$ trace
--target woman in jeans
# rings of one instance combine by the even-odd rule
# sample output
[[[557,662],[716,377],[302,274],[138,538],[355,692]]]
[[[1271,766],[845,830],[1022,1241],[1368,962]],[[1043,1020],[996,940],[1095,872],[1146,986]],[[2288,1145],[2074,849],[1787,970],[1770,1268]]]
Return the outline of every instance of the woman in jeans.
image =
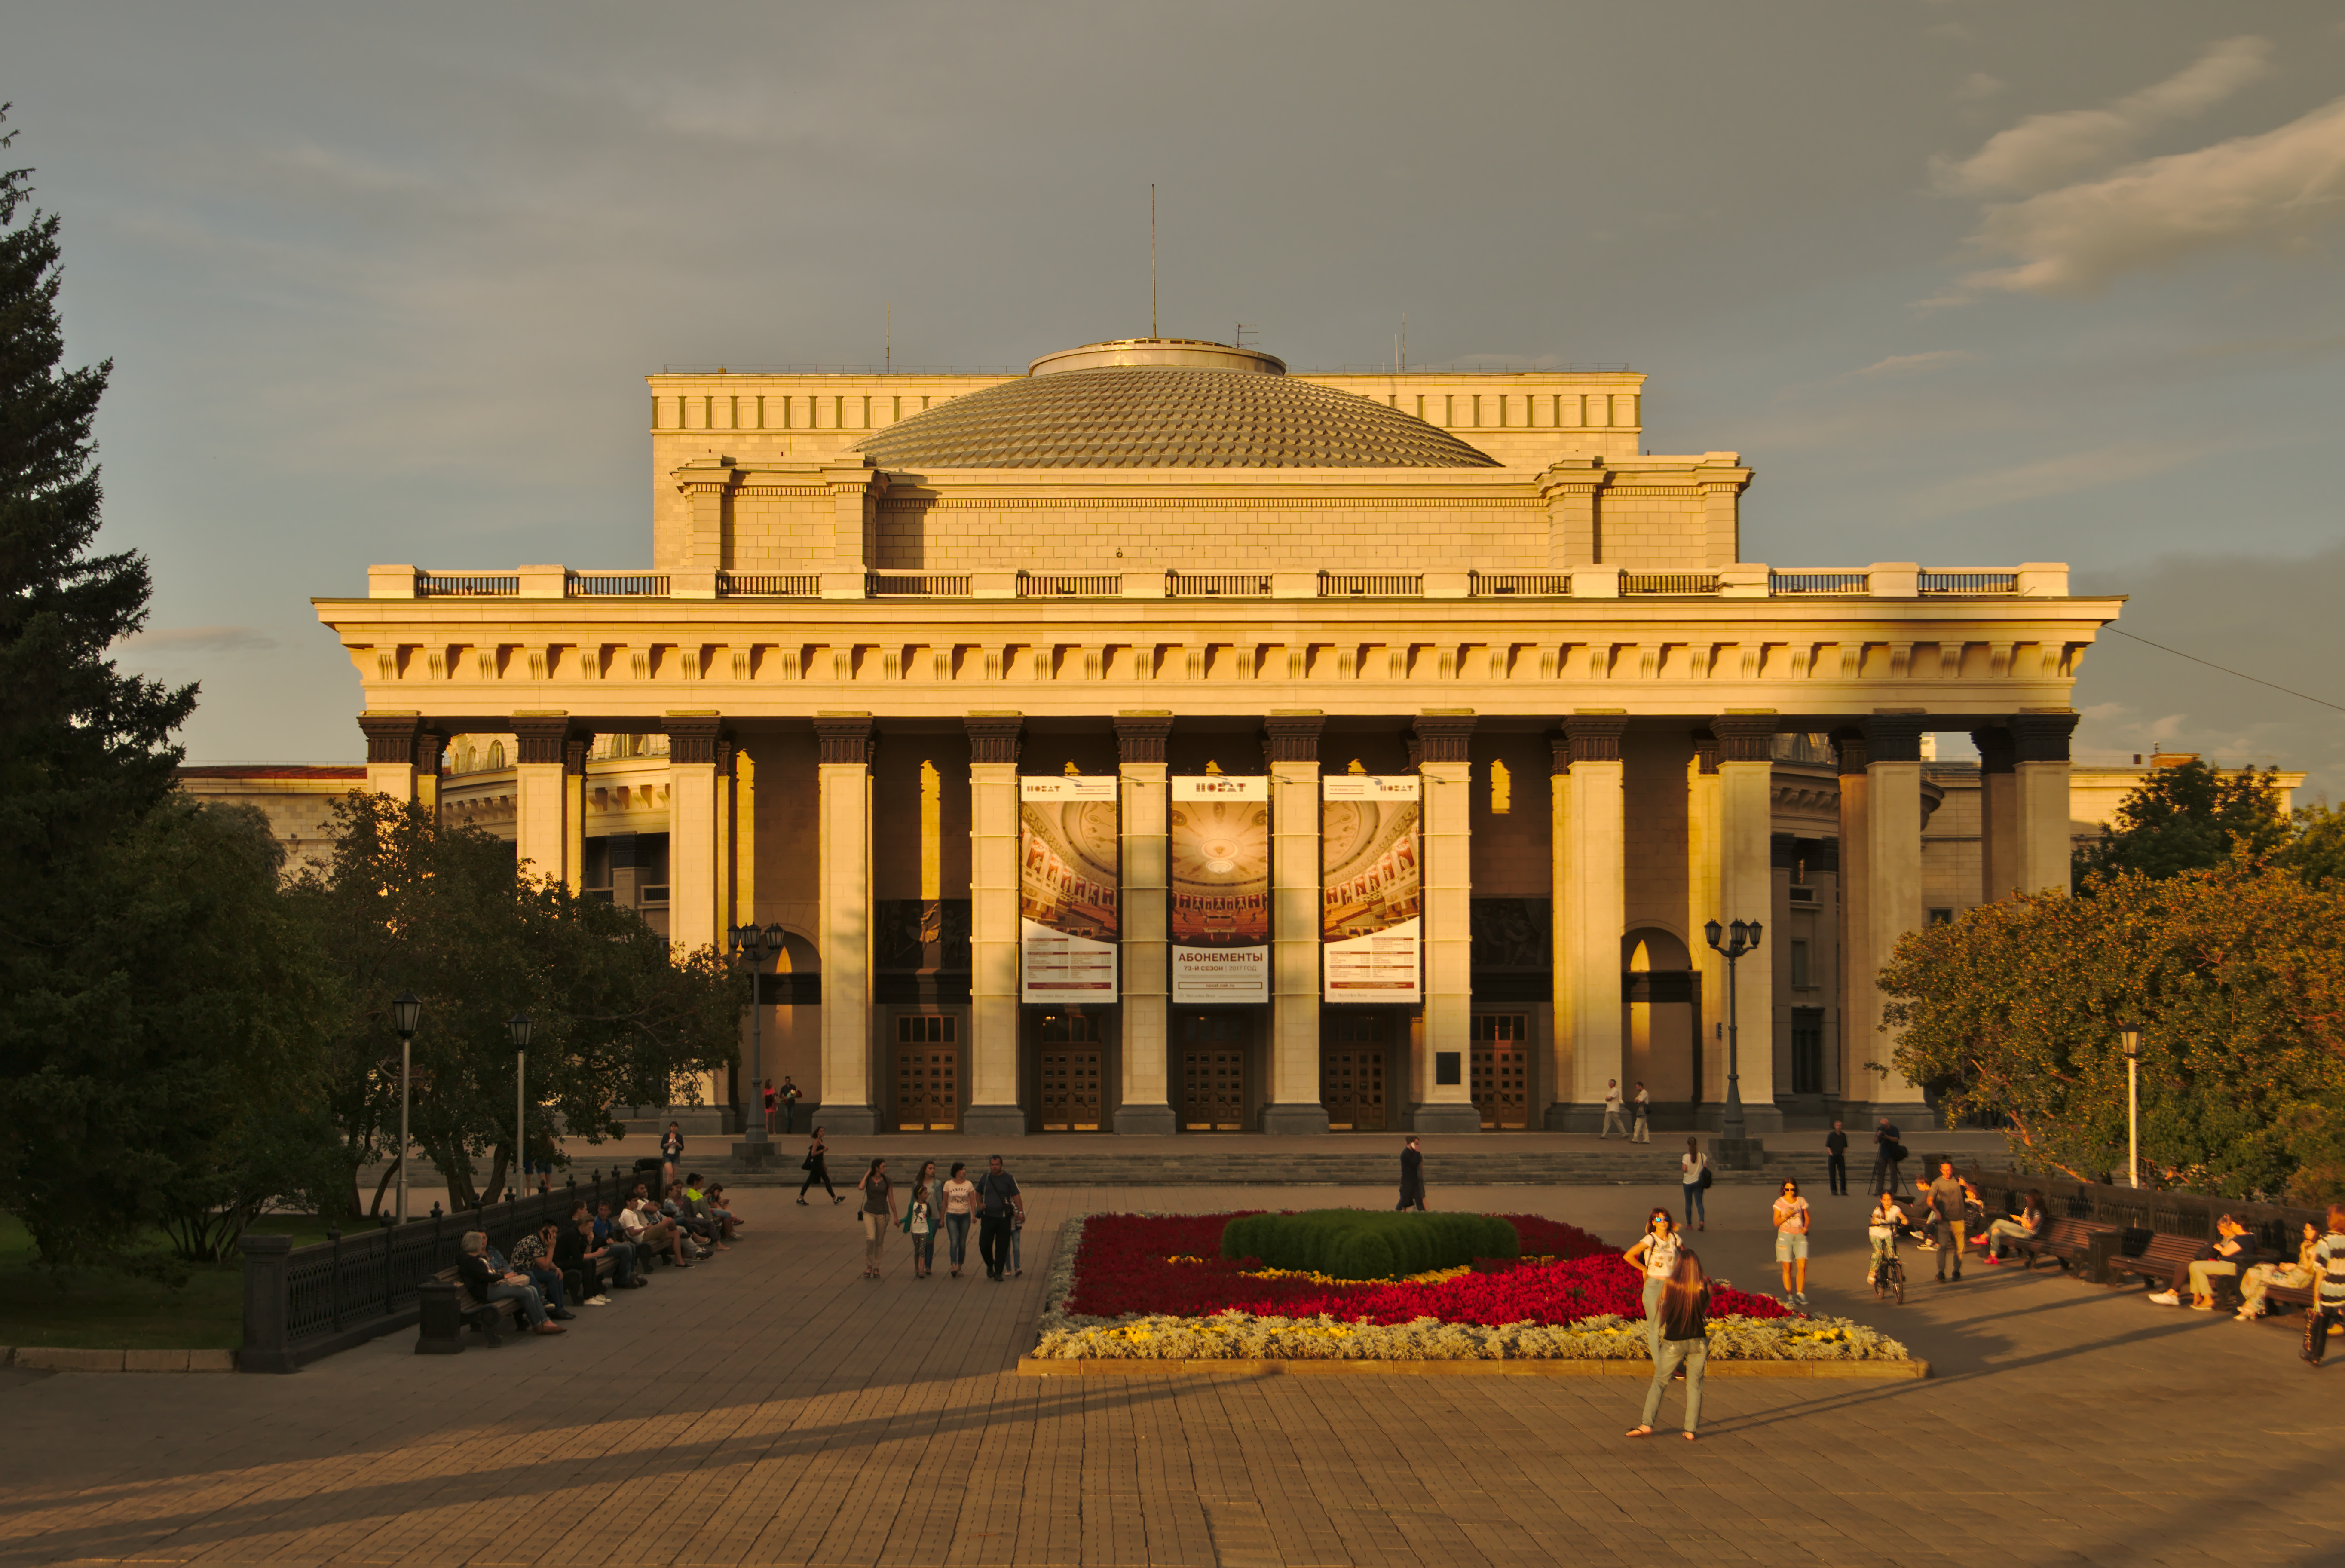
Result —
[[[1646,1233],[1622,1255],[1625,1262],[1639,1269],[1643,1277],[1643,1305],[1648,1332],[1649,1352],[1658,1357],[1659,1312],[1665,1287],[1674,1273],[1680,1245],[1680,1235],[1666,1207],[1655,1207],[1650,1213]]]
[[[940,1226],[941,1204],[933,1160],[922,1164],[907,1200],[902,1226],[911,1243],[916,1279],[927,1278],[932,1271],[935,1239]]]
[[[866,1237],[866,1267],[862,1278],[877,1280],[882,1278],[880,1268],[885,1227],[897,1223],[896,1206],[891,1183],[885,1173],[886,1157],[874,1157],[865,1177],[857,1185],[864,1196],[860,1217]]]
[[[1696,1253],[1681,1248],[1662,1298],[1658,1349],[1639,1424],[1625,1435],[1635,1439],[1650,1435],[1668,1386],[1680,1367],[1683,1368],[1686,1384],[1683,1437],[1690,1441],[1696,1438],[1707,1349],[1706,1330],[1711,1287]]]
[[[1704,1203],[1701,1178],[1708,1166],[1708,1157],[1700,1152],[1697,1139],[1689,1136],[1686,1143],[1687,1152],[1681,1158],[1681,1175],[1687,1223],[1700,1229],[1706,1229],[1706,1207]]]
[[[950,1166],[950,1175],[942,1186],[942,1210],[949,1245],[949,1257],[951,1277],[959,1278],[964,1265],[969,1230],[974,1214],[977,1190],[975,1184],[967,1178],[965,1163],[957,1161]]]
[[[2005,1240],[2023,1241],[2032,1239],[2040,1233],[2045,1217],[2044,1196],[2041,1191],[2032,1189],[2024,1194],[2022,1213],[2018,1218],[1998,1217],[1986,1227],[1985,1240],[1987,1250],[1985,1261],[1991,1265],[2000,1265]]]

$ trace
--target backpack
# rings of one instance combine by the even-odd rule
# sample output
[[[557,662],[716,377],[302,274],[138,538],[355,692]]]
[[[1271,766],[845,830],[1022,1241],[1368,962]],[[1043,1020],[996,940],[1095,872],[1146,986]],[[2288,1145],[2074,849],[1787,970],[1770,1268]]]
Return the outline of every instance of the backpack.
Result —
[[[1698,1187],[1705,1191],[1712,1187],[1712,1168],[1706,1157],[1700,1173],[1698,1183]]]

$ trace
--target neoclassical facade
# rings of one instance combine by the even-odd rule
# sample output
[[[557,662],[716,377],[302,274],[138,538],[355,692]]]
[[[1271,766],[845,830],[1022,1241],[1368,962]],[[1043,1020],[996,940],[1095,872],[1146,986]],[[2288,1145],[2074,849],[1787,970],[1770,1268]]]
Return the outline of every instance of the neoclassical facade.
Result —
[[[1761,920],[1767,938],[1736,974],[1739,1089],[1754,1132],[1793,1114],[1911,1106],[1869,977],[1901,934],[1928,919],[1926,737],[1971,733],[1981,897],[2067,883],[2076,671],[2117,600],[2071,596],[2062,565],[1788,568],[1748,561],[1738,504],[1752,473],[1736,453],[1649,454],[1639,377],[1621,371],[1294,376],[1268,355],[1181,340],[1134,340],[1047,356],[1019,378],[729,372],[651,377],[652,562],[640,569],[373,567],[366,596],[316,600],[364,681],[369,787],[452,811],[467,798],[462,738],[511,737],[505,824],[532,870],[638,902],[655,873],[673,941],[720,944],[737,923],[782,927],[742,1085],[790,1072],[835,1132],[950,1126],[982,1132],[1592,1128],[1609,1080],[1649,1084],[1664,1125],[1715,1125],[1727,1075],[1727,967],[1702,938],[1706,921]]]

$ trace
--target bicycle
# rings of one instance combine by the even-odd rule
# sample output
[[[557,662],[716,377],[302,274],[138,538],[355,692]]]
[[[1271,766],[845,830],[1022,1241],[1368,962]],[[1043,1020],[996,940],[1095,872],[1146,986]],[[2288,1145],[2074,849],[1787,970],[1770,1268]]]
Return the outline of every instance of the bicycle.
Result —
[[[1889,1299],[1893,1294],[1896,1304],[1903,1305],[1906,1281],[1900,1254],[1893,1244],[1887,1253],[1875,1261],[1873,1282],[1876,1300]]]

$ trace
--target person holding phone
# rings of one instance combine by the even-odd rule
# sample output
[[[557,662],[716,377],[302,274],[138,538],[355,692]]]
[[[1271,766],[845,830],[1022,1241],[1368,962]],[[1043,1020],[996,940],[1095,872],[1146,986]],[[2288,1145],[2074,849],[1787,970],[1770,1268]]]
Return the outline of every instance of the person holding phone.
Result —
[[[1658,1355],[1658,1317],[1663,1290],[1674,1272],[1680,1246],[1680,1234],[1666,1206],[1655,1207],[1650,1213],[1645,1234],[1622,1255],[1625,1261],[1643,1275],[1643,1301],[1650,1352]]]
[[[1771,1216],[1775,1228],[1775,1252],[1789,1304],[1803,1311],[1808,1305],[1804,1291],[1809,1261],[1811,1210],[1807,1201],[1800,1196],[1798,1182],[1787,1179],[1782,1185],[1782,1193],[1772,1205]]]

